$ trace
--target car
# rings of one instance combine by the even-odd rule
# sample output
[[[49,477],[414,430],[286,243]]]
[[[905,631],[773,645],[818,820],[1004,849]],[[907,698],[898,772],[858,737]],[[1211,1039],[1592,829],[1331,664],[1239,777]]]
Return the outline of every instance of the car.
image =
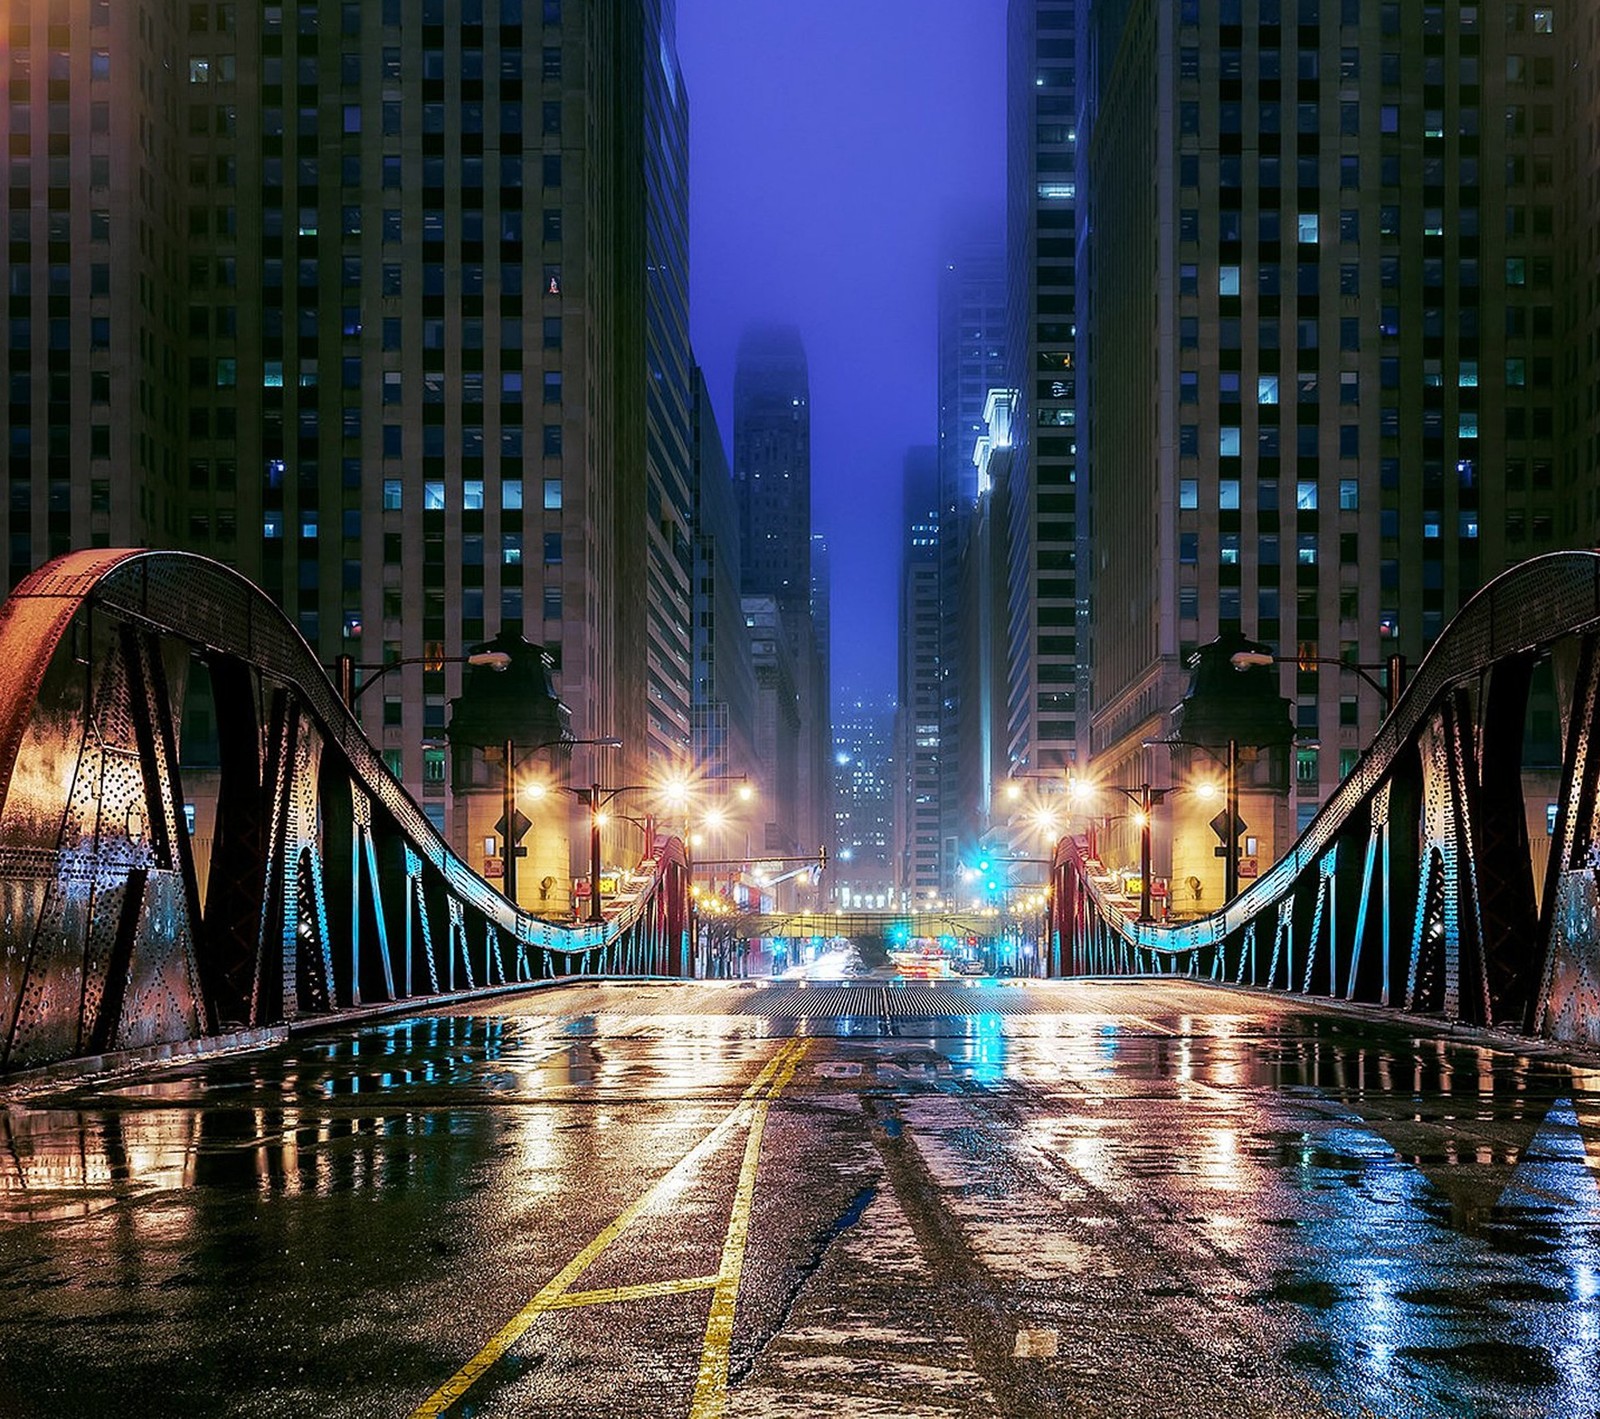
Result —
[[[957,973],[962,976],[985,976],[987,972],[984,962],[980,960],[963,960],[957,965]]]

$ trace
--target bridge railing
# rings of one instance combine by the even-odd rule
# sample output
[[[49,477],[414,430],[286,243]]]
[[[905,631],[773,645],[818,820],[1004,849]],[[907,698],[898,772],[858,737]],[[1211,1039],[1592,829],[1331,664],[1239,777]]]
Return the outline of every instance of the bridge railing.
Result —
[[[0,607],[0,1071],[284,1021],[378,1001],[438,996],[569,973],[691,974],[688,871],[681,844],[670,840],[649,866],[649,880],[600,924],[552,922],[518,908],[460,858],[385,766],[288,617],[254,585],[222,565],[184,553],[106,550],[67,554],[30,575]],[[184,793],[186,686],[204,679],[215,718],[216,815],[202,888]]]
[[[1571,1041],[1600,1045],[1600,901],[1597,897],[1600,693],[1600,555],[1562,552],[1531,560],[1505,573],[1474,596],[1446,628],[1356,766],[1282,859],[1218,912],[1171,927],[1133,921],[1119,898],[1098,882],[1081,838],[1061,841],[1052,868],[1052,963],[1058,973],[1177,972],[1218,980],[1366,1000],[1467,1022],[1503,1024]],[[1560,785],[1548,857],[1533,850],[1531,825],[1545,815],[1526,798],[1524,762],[1533,704],[1542,705],[1562,727]]]

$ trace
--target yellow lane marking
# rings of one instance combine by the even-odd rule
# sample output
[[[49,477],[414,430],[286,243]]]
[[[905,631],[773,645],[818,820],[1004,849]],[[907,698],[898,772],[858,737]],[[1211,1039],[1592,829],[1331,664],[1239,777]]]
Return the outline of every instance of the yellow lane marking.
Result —
[[[632,1286],[604,1288],[581,1292],[569,1292],[550,1303],[547,1309],[555,1310],[686,1293],[714,1288],[720,1280],[718,1274],[699,1277],[637,1284]]]
[[[436,1419],[472,1387],[546,1311],[555,1309],[574,1281],[661,1195],[677,1189],[690,1171],[721,1144],[731,1130],[755,1109],[765,1110],[757,1101],[788,1061],[793,1060],[782,1080],[786,1084],[808,1042],[790,1039],[773,1055],[742,1095],[740,1103],[662,1177],[612,1221],[495,1334],[482,1349],[414,1411],[410,1419]]]
[[[689,1419],[720,1419],[726,1412],[729,1354],[766,1114],[771,1102],[791,1080],[808,1043],[804,1040],[785,1062],[766,1099],[754,1106],[715,1291],[712,1299],[700,1367]]]

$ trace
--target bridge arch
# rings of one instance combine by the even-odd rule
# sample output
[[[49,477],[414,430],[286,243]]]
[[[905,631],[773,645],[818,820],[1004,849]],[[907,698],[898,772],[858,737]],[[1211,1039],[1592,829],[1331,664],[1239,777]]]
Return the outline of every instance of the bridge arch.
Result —
[[[70,552],[29,575],[0,607],[0,1071],[301,1019],[327,1010],[589,971],[678,974],[690,972],[687,868],[680,843],[665,845],[648,884],[602,925],[560,926],[521,911],[463,862],[386,768],[298,632],[275,602],[235,571],[198,555],[132,549]],[[216,824],[203,883],[189,829],[183,783],[185,689],[203,681],[215,706]]]
[[[1503,1024],[1568,1041],[1600,1043],[1600,554],[1574,551],[1539,557],[1513,568],[1481,589],[1446,627],[1358,763],[1282,860],[1217,913],[1171,928],[1135,922],[1101,879],[1081,837],[1058,843],[1052,868],[1052,942],[1062,973],[1181,972],[1221,981],[1340,996],[1476,1023]],[[1554,690],[1561,731],[1560,763],[1550,785],[1555,808],[1546,858],[1537,851],[1523,757],[1530,700],[1537,681]]]

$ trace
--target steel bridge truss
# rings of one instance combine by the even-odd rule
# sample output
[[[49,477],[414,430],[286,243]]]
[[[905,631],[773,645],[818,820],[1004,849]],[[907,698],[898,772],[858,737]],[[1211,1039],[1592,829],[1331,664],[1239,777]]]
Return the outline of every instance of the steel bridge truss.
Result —
[[[1503,1025],[1565,1041],[1600,1045],[1600,555],[1562,552],[1523,563],[1482,589],[1450,623],[1359,763],[1283,859],[1218,913],[1170,928],[1136,922],[1087,858],[1082,838],[1059,843],[1052,870],[1051,974],[1176,973],[1222,982],[1371,1002],[1466,1023]],[[1546,772],[1555,809],[1546,866],[1536,875],[1535,834],[1543,834],[1544,800],[1530,801],[1525,747],[1535,686],[1559,715],[1560,761]]]
[[[688,868],[676,839],[660,852],[651,881],[603,924],[562,927],[521,912],[458,857],[380,760],[296,629],[257,587],[220,564],[189,554],[107,550],[67,554],[30,575],[0,607],[0,1071],[294,1021],[362,1005],[456,994],[569,974],[690,975]],[[204,875],[199,870],[184,785],[186,689],[205,676],[215,725],[204,776],[215,786],[215,818]]]

